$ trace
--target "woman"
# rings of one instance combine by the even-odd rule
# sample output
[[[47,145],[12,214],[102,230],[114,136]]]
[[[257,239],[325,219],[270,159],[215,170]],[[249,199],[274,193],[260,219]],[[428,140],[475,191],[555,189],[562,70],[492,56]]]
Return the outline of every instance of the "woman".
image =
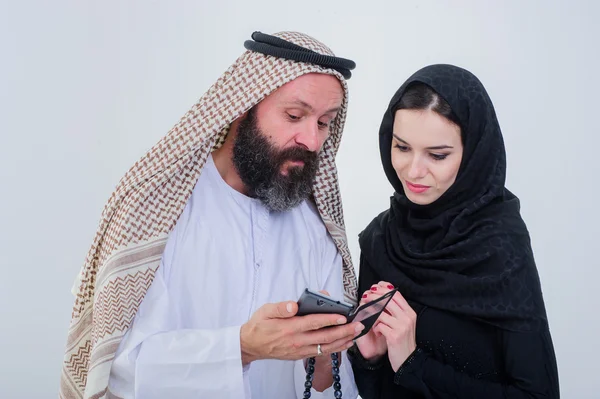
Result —
[[[394,95],[384,116],[380,131],[380,151],[385,172],[395,191],[390,208],[378,216],[360,235],[361,252],[359,282],[362,304],[371,301],[394,288],[398,290],[373,328],[349,350],[360,395],[365,398],[559,398],[559,388],[556,362],[539,281],[527,229],[519,213],[519,199],[505,188],[506,157],[502,136],[492,103],[480,81],[468,71],[451,65],[433,65],[416,72]]]

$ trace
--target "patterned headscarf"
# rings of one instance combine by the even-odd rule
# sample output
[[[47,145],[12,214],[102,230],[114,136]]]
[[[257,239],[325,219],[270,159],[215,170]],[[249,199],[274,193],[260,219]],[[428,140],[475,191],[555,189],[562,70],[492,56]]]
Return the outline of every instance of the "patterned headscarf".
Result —
[[[343,282],[346,301],[356,302],[356,280],[347,243],[336,168],[334,159],[339,146],[347,112],[348,90],[344,75],[349,78],[349,71],[339,66],[332,51],[320,42],[304,34],[293,32],[283,32],[273,35],[264,52],[246,42],[247,49],[164,137],[126,173],[105,205],[96,235],[74,287],[75,300],[60,382],[60,398],[106,398],[111,364],[122,338],[131,324],[139,306],[154,278],[169,234],[174,227],[190,196],[209,154],[223,144],[231,123],[278,88],[304,74],[313,73],[329,74],[338,78],[344,90],[342,105],[320,154],[320,166],[313,189],[314,199],[320,214],[343,259]],[[270,54],[268,50],[283,44],[286,49]],[[252,38],[258,41],[266,36],[255,33]]]

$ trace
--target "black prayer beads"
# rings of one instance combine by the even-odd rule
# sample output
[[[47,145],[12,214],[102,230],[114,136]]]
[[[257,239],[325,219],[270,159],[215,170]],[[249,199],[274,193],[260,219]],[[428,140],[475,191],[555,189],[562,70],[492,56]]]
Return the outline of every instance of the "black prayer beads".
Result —
[[[337,399],[342,399],[342,393],[339,372],[339,365],[340,367],[339,357],[338,353],[331,353],[332,365],[333,384],[334,392],[334,397]],[[315,358],[311,356],[308,360],[306,380],[304,385],[305,389],[303,396],[304,399],[309,399],[311,396],[311,391],[315,368]]]

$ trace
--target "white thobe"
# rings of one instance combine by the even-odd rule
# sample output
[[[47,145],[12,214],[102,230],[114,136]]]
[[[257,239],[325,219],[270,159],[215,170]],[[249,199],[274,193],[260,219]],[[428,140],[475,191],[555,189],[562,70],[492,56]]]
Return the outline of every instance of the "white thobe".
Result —
[[[242,368],[240,342],[240,328],[262,304],[298,299],[304,289],[327,290],[334,298],[343,298],[342,260],[315,207],[307,201],[287,212],[271,212],[258,200],[250,198],[236,191],[224,182],[210,156],[181,216],[168,239],[158,271],[129,329],[119,346],[111,370],[109,385],[110,392],[121,398],[236,398],[302,398],[306,373],[303,361],[257,360]],[[358,396],[349,360],[343,352],[340,374],[344,399]],[[321,393],[312,390],[312,398],[333,398],[333,387]]]

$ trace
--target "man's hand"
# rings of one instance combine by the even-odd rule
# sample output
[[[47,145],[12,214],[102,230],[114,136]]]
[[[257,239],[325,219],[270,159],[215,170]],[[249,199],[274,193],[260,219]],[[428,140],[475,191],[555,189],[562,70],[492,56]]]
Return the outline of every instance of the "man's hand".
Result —
[[[344,325],[346,318],[340,315],[330,314],[318,314],[302,316],[295,316],[298,310],[297,303],[290,301],[273,304],[266,304],[257,310],[248,322],[241,326],[240,338],[242,355],[242,363],[245,365],[255,360],[266,359],[297,360],[317,356],[317,345],[320,344],[323,355],[345,350],[352,346],[354,337],[358,335],[365,327],[360,323],[351,323]]]

